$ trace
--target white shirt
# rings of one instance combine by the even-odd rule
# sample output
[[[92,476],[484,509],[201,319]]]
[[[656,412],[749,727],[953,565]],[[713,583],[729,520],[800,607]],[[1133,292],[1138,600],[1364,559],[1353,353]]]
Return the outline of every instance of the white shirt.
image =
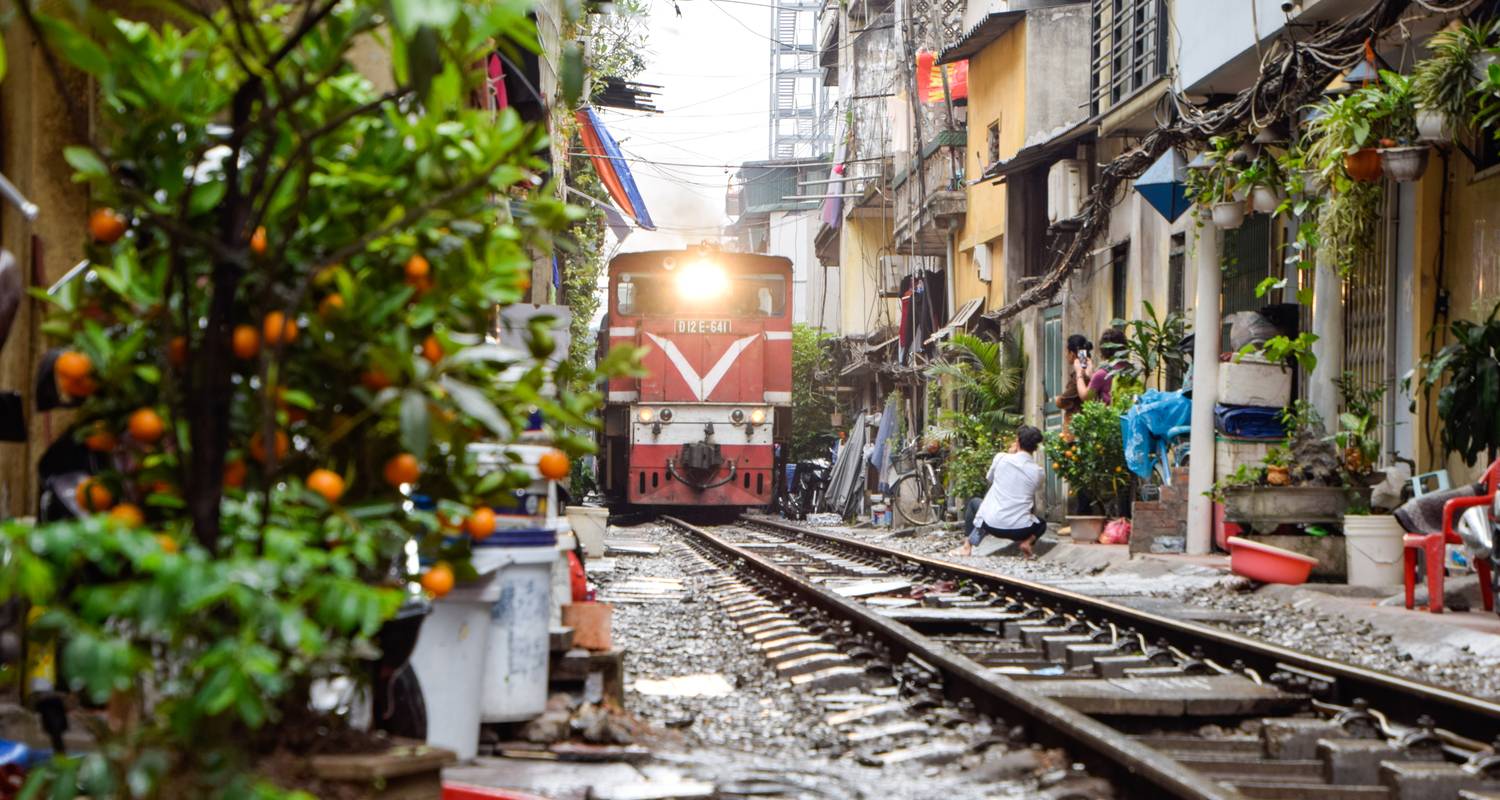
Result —
[[[994,529],[1021,529],[1035,524],[1038,520],[1032,513],[1036,493],[1044,477],[1043,471],[1030,454],[1023,452],[1013,453],[1003,452],[995,455],[987,474],[990,486],[977,512],[977,520]]]

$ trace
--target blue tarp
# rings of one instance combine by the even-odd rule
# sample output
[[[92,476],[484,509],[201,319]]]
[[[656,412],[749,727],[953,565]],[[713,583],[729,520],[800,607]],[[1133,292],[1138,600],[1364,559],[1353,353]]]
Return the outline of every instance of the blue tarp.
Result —
[[[1215,406],[1216,430],[1228,436],[1243,438],[1266,439],[1281,439],[1287,436],[1281,417],[1284,409],[1276,408],[1219,404]]]
[[[1134,404],[1121,418],[1121,422],[1126,462],[1131,471],[1142,478],[1150,477],[1152,465],[1151,459],[1157,443],[1170,429],[1190,424],[1191,402],[1181,391],[1167,392],[1152,389],[1145,392],[1137,398]]]

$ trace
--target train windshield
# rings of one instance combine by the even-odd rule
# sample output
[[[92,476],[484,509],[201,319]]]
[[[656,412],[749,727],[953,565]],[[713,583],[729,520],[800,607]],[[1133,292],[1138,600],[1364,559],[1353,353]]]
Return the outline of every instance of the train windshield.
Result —
[[[720,277],[711,285],[688,286],[678,275],[655,273],[623,273],[617,285],[616,310],[622,316],[675,317],[686,315],[718,314],[736,318],[756,318],[779,317],[784,313],[786,297],[785,277],[781,275],[735,274]]]

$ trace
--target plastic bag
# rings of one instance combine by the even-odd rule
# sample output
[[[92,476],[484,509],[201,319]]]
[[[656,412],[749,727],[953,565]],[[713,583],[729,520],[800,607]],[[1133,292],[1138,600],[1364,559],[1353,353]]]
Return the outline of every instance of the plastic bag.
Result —
[[[1261,344],[1281,333],[1275,324],[1256,311],[1245,311],[1229,315],[1227,319],[1231,324],[1229,339],[1230,351],[1236,352],[1248,345]]]
[[[1131,521],[1126,518],[1118,518],[1109,521],[1105,526],[1098,540],[1100,544],[1125,544],[1129,541],[1131,529]]]

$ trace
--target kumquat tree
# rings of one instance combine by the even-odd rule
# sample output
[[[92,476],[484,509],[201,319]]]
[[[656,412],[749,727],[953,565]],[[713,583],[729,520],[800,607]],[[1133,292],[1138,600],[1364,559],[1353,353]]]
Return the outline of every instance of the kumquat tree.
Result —
[[[88,703],[133,709],[99,736],[97,752],[53,760],[28,787],[52,797],[277,797],[283,791],[261,777],[264,759],[279,749],[308,753],[339,720],[309,720],[309,688],[315,678],[348,673],[415,580],[438,596],[466,577],[468,544],[495,531],[490,506],[530,479],[515,469],[484,472],[470,453],[471,443],[512,443],[538,412],[560,450],[542,459],[542,473],[562,478],[600,399],[565,360],[549,369],[552,344],[545,322],[532,325],[526,349],[506,348],[490,337],[499,307],[524,297],[532,267],[578,214],[549,187],[545,132],[508,109],[496,114],[469,104],[484,53],[537,46],[526,2],[437,0],[168,0],[149,4],[149,24],[87,3],[30,4],[20,1],[10,21],[35,36],[84,141],[61,152],[91,192],[89,272],[47,300],[58,388],[78,409],[72,436],[87,444],[94,469],[75,496],[85,514],[74,521],[5,525],[0,591],[41,611],[27,635],[57,642],[64,687]],[[381,90],[352,65],[351,48],[374,41],[385,46],[393,88]],[[630,370],[635,353],[615,352],[597,367],[603,374]],[[412,575],[404,552],[415,539],[429,568]],[[95,101],[66,90],[76,74],[87,75]],[[437,499],[437,511],[415,510],[415,492]]]

